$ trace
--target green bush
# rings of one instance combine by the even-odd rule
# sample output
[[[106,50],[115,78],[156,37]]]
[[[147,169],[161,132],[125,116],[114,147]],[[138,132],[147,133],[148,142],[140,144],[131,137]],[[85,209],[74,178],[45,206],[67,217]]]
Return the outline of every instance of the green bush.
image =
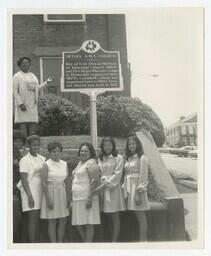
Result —
[[[158,183],[157,183],[153,174],[151,170],[149,168],[148,176],[148,180],[147,193],[149,201],[153,201],[160,202],[165,204],[166,202],[165,196],[163,191],[160,187]]]
[[[160,147],[164,144],[165,137],[163,124],[155,112],[147,105],[141,102],[141,100],[137,98],[108,96],[106,97],[100,96],[97,100],[97,112],[98,134],[100,136],[126,137],[132,132],[138,130],[143,127],[150,131],[157,146]],[[54,95],[47,95],[39,98],[38,110],[39,112],[39,126],[38,131],[41,136],[66,135],[90,134],[90,111],[89,107],[85,112],[70,101]]]
[[[38,108],[39,116],[39,120],[38,133],[42,136],[60,135],[79,134],[83,133],[84,120],[85,114],[80,108],[71,102],[65,99],[58,96],[52,94],[48,94],[39,98]]]
[[[99,136],[109,136],[124,137],[128,136],[132,132],[138,130],[143,127],[146,129],[150,130],[150,131],[157,146],[160,147],[164,144],[165,139],[164,128],[162,123],[160,119],[154,111],[147,105],[141,102],[141,100],[137,98],[121,97],[110,96],[106,97],[100,96],[97,101],[97,111],[98,133]],[[89,109],[87,109],[86,115],[87,125],[87,129],[89,129]]]

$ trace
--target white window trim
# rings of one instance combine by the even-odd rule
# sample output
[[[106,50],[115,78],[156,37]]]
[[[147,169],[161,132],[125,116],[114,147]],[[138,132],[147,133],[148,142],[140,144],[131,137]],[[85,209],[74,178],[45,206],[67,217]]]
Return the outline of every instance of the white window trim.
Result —
[[[77,19],[73,20],[75,19],[67,20],[54,20],[50,19],[49,21],[48,16],[48,15],[52,15],[50,14],[44,14],[44,22],[49,23],[82,23],[86,21],[86,17],[85,14],[80,14],[82,15],[82,19]],[[64,13],[63,15],[65,15]]]
[[[187,126],[183,125],[181,127],[181,134],[183,135],[187,135],[186,127]]]
[[[40,57],[40,83],[41,83],[45,82],[42,80],[44,80],[43,76],[44,78],[43,74],[44,76],[43,67],[43,60],[46,59],[60,59],[63,57],[53,56],[48,56],[46,57]],[[40,95],[43,96],[44,94],[43,90],[40,90]],[[61,78],[60,79],[61,81]]]
[[[44,82],[43,79],[43,59],[62,59],[62,57],[52,56],[49,56],[45,57],[40,57],[40,82],[43,83]]]
[[[189,125],[188,128],[189,134],[192,135],[194,134],[194,127],[191,125]]]

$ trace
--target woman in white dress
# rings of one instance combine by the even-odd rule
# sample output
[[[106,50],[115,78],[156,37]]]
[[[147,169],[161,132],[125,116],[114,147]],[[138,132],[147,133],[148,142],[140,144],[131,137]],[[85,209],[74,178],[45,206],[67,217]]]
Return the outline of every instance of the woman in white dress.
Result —
[[[41,178],[41,172],[44,161],[45,163],[45,158],[38,153],[40,148],[40,139],[37,135],[33,135],[28,138],[29,149],[29,153],[28,153],[21,159],[19,164],[21,168],[19,168],[21,179],[17,186],[20,190],[21,199],[22,205],[22,211],[28,213],[28,230],[29,242],[33,243],[38,242],[39,224],[40,212],[42,195]]]
[[[36,123],[38,123],[38,99],[39,89],[40,89],[48,84],[54,80],[50,76],[46,81],[39,85],[38,79],[34,74],[29,71],[31,64],[31,60],[26,57],[21,57],[17,62],[18,68],[19,66],[20,71],[13,75],[13,93],[15,101],[15,123],[19,124],[22,131],[26,136],[31,135],[35,133]]]
[[[136,135],[128,137],[126,148],[126,160],[124,168],[125,177],[123,187],[127,205],[127,209],[134,212],[138,222],[139,232],[139,241],[147,241],[147,224],[145,212],[147,210],[149,210],[149,204],[147,195],[148,175],[148,158],[144,154],[143,148],[141,143],[137,136]]]
[[[94,237],[94,226],[92,225],[100,224],[100,219],[99,200],[98,195],[94,193],[94,191],[98,184],[99,180],[99,168],[96,161],[96,155],[95,151],[93,147],[90,143],[84,143],[80,146],[78,155],[80,160],[77,166],[73,171],[72,190],[72,225],[75,225],[81,237],[82,241],[87,242],[92,242]]]
[[[67,220],[67,216],[69,215],[69,193],[68,188],[71,187],[67,184],[68,182],[68,171],[67,162],[61,160],[62,145],[58,142],[48,143],[48,150],[50,154],[50,158],[44,163],[41,178],[42,178],[43,192],[44,192],[42,200],[41,211],[41,219],[48,219],[48,233],[50,242],[63,242]]]
[[[101,153],[98,162],[100,168],[101,182],[102,186],[104,183],[105,185],[102,189],[103,199],[102,206],[102,210],[107,216],[110,224],[112,237],[112,242],[117,242],[120,230],[120,221],[119,212],[125,210],[125,205],[124,196],[120,184],[122,176],[124,164],[124,157],[117,153],[115,142],[112,137],[104,137],[101,143]]]

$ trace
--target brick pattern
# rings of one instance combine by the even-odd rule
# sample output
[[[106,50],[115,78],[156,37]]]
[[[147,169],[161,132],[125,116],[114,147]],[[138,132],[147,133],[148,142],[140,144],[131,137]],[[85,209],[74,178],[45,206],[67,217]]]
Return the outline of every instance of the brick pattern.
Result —
[[[124,91],[120,93],[115,92],[111,94],[121,95],[119,94],[130,96],[130,88],[126,41],[125,22],[125,16],[121,15],[90,14],[86,16],[86,23],[45,23],[44,20],[43,15],[13,15],[13,73],[17,72],[18,68],[16,64],[18,58],[24,56],[31,58],[32,62],[32,72],[40,79],[40,63],[39,58],[35,53],[37,47],[67,47],[76,46],[80,47],[83,41],[87,39],[93,39],[98,41],[105,50],[116,50],[120,51],[122,69],[124,84]],[[82,97],[79,93],[75,93],[75,103],[79,103],[82,101]],[[69,97],[68,95],[60,94],[65,97]]]

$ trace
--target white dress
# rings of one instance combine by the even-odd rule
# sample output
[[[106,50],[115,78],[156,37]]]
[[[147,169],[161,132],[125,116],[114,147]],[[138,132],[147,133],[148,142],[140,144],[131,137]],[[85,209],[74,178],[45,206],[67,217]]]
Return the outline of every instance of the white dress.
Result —
[[[39,89],[46,85],[47,83],[45,82],[40,85],[39,85],[37,77],[32,73],[30,72],[24,73],[26,72],[18,71],[13,77],[13,93],[15,101],[15,123],[35,122],[36,124],[38,121],[38,107],[37,109],[38,101],[38,93]],[[25,104],[26,108],[26,111],[23,111],[19,108],[21,104]]]
[[[41,178],[40,176],[43,164],[45,162],[45,158],[39,154],[38,153],[36,157],[31,155],[29,152],[28,154],[23,157],[20,161],[19,166],[20,164],[20,169],[18,170],[22,173],[26,173],[28,174],[27,178],[29,186],[34,202],[34,207],[30,208],[28,204],[28,198],[26,193],[22,185],[21,181],[20,180],[17,186],[20,190],[21,199],[22,203],[22,211],[27,211],[40,209],[41,208],[42,190],[41,182]]]
[[[126,175],[124,181],[124,195],[126,199],[127,207],[128,210],[141,211],[149,210],[149,204],[147,195],[148,175],[148,158],[144,155],[142,155],[140,159],[136,153],[134,156],[128,158],[126,162],[124,167]],[[141,203],[140,205],[136,205],[135,200],[135,195],[137,190],[138,190],[141,196]]]
[[[86,207],[87,200],[90,193],[90,179],[88,171],[90,169],[95,170],[98,168],[96,163],[94,159],[90,159],[84,163],[80,162],[77,166],[73,171],[72,195],[72,225],[77,225],[96,224],[100,224],[100,218],[99,199],[98,195],[94,195],[92,199],[92,206],[89,210]]]
[[[67,164],[65,161],[61,160],[58,162],[51,160],[53,159],[47,159],[46,163],[48,167],[48,189],[49,195],[52,200],[53,204],[53,209],[48,208],[45,196],[43,192],[41,211],[41,218],[46,219],[50,219],[63,218],[68,216],[69,215],[69,211],[67,207],[67,194],[65,186],[65,178],[66,180],[68,174],[67,171]]]
[[[110,155],[107,157],[104,156],[102,160],[99,159],[98,162],[100,168],[101,180],[105,180],[109,183],[107,187],[103,190],[103,200],[102,211],[105,212],[111,213],[113,212],[117,212],[125,210],[125,202],[124,198],[123,191],[120,184],[123,171],[124,164],[124,160],[122,156],[118,154],[116,157]]]

